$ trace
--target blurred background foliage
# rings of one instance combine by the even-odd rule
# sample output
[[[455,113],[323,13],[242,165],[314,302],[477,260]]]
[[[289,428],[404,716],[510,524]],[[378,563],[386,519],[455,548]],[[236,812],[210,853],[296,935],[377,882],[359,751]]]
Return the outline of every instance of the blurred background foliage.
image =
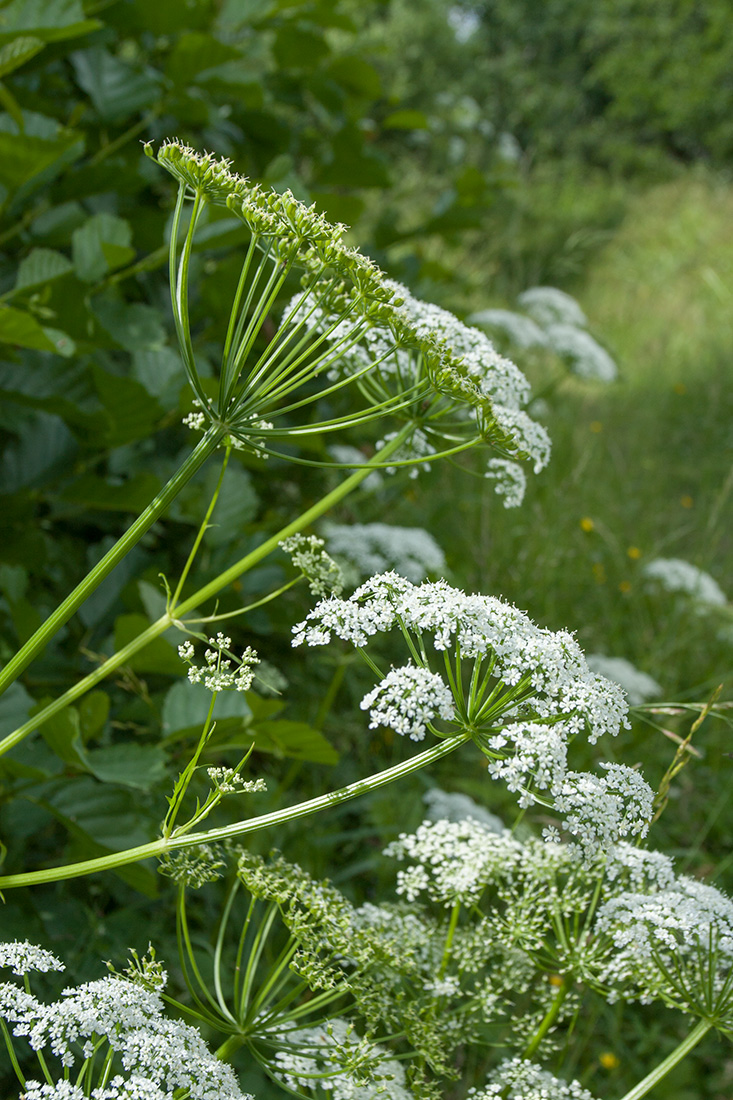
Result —
[[[418,295],[465,315],[488,306],[509,306],[528,285],[551,284],[573,293],[619,365],[620,379],[609,387],[559,374],[541,357],[517,356],[544,399],[542,414],[554,442],[554,459],[517,512],[505,512],[469,458],[459,470],[444,462],[414,481],[400,474],[348,500],[335,518],[343,522],[385,520],[430,529],[444,546],[452,582],[512,599],[545,626],[573,628],[587,649],[632,661],[662,684],[666,698],[703,702],[729,674],[733,629],[728,607],[713,623],[680,600],[653,598],[640,582],[645,559],[685,557],[731,591],[733,195],[729,173],[733,139],[733,43],[726,0],[622,0],[611,5],[584,0],[494,0],[462,6],[437,0],[6,0],[0,3],[0,490],[4,532],[0,552],[0,660],[5,661],[154,495],[192,444],[180,418],[191,408],[170,322],[166,264],[173,188],[142,152],[141,141],[173,136],[232,159],[235,170],[300,197],[354,227],[351,239]],[[181,697],[182,666],[171,638],[161,640],[0,763],[0,817],[8,872],[88,857],[155,837],[172,778],[191,744],[197,709]],[[338,652],[291,656],[288,628],[305,613],[310,597],[298,588],[284,600],[235,621],[235,646],[252,644],[291,681],[280,698],[252,694],[228,720],[229,739],[256,740],[255,767],[271,780],[260,809],[319,792],[398,760],[406,748],[366,731],[358,703],[366,683]],[[4,731],[79,678],[164,608],[160,574],[176,578],[218,473],[215,458],[0,703]],[[153,939],[173,962],[167,885],[148,866],[7,896],[2,932],[53,944],[82,978],[97,975],[98,960]],[[489,787],[483,763],[468,753],[400,792],[401,820],[389,790],[274,838],[286,853],[364,897],[377,889],[382,842],[420,821],[424,787],[438,782],[510,815],[509,796]],[[338,476],[239,455],[231,463],[216,519],[190,581],[200,586],[331,487]],[[729,783],[733,749],[726,726],[708,719],[696,736],[699,754],[680,776],[652,842],[731,888]],[[219,210],[198,235],[191,318],[202,368],[218,356],[245,237],[241,225]],[[676,747],[663,733],[638,720],[614,750],[658,783]],[[624,1052],[621,1066],[600,1061],[601,1039],[588,1054],[588,1087],[620,1093],[644,1072],[644,1049]],[[712,1098],[731,1085],[713,1047],[669,1086],[669,1100],[701,1096],[694,1074],[703,1072]],[[286,558],[276,554],[221,597],[220,611],[233,610],[286,576]],[[643,1040],[655,1051],[677,1040],[647,1018]],[[686,734],[691,718],[664,718],[673,735]],[[215,900],[201,900],[202,929],[210,927]],[[329,686],[336,694],[329,713],[320,703]]]

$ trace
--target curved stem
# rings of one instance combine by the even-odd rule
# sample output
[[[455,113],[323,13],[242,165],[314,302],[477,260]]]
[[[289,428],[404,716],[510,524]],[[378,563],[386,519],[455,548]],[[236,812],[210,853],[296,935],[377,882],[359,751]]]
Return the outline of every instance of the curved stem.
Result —
[[[696,1026],[675,1050],[630,1091],[625,1094],[622,1100],[640,1100],[666,1076],[698,1043],[713,1026],[712,1022],[705,1020],[700,1020]]]
[[[373,471],[372,463],[366,463],[353,474],[304,513],[179,605],[162,616],[128,644],[58,698],[0,741],[0,755],[6,752],[113,672],[178,621],[182,616],[198,607],[257,564],[278,546],[280,541],[304,529],[325,513],[358,486]],[[373,457],[376,462],[389,455],[403,443],[413,428],[407,424],[392,440]]]
[[[532,1057],[555,1022],[562,1004],[566,998],[570,988],[567,979],[563,979],[551,1004],[537,1031],[522,1053],[523,1058],[528,1059]]]
[[[165,511],[171,502],[200,468],[219,443],[226,430],[220,427],[210,427],[193,452],[127,531],[57,608],[0,672],[0,694],[10,685],[45,647],[49,641]],[[6,739],[0,745],[0,755],[17,742]]]
[[[0,877],[0,890],[74,878],[131,864],[149,858],[158,858],[175,849],[217,842],[253,833],[319,812],[345,802],[402,778],[446,756],[470,739],[470,733],[463,733],[446,739],[424,752],[390,768],[331,792],[289,807],[240,822],[202,832],[175,835],[166,839],[160,839],[120,852],[60,867]]]

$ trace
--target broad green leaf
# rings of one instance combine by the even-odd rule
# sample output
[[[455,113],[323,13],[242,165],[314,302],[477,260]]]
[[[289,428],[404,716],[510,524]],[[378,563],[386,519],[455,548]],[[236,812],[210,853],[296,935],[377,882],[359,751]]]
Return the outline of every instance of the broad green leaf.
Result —
[[[44,351],[56,351],[55,345],[35,318],[30,314],[24,311],[4,305],[0,305],[0,342]],[[0,146],[2,136],[0,134]]]
[[[160,479],[151,473],[142,472],[119,484],[115,484],[94,474],[82,474],[64,488],[60,498],[67,502],[81,505],[91,510],[117,511],[138,513],[144,510],[161,487]]]
[[[21,599],[25,596],[28,584],[28,571],[22,566],[4,563],[0,565],[0,589],[11,602]],[[0,725],[2,724],[1,709],[0,703]],[[0,697],[0,699],[6,698],[7,693]]]
[[[110,424],[106,434],[105,442],[107,446],[114,447],[150,436],[162,414],[162,409],[150,396],[142,385],[131,378],[112,374],[95,365],[92,370],[97,393],[110,418]]]
[[[20,36],[4,44],[0,49],[0,78],[5,76],[21,66],[41,51],[44,47],[44,43],[40,38],[32,36]]]
[[[175,648],[162,637],[157,637],[145,647],[128,659],[125,665],[134,671],[149,674],[157,674],[181,676],[185,668]],[[119,650],[133,641],[150,626],[149,620],[141,614],[128,614],[119,617],[115,622],[114,633],[115,650]]]
[[[173,403],[173,394],[177,395],[186,380],[179,353],[168,346],[158,348],[144,348],[133,352],[132,372],[134,376],[145,388],[147,392],[161,399],[161,403],[166,407]]]
[[[94,750],[88,754],[89,768],[96,777],[103,782],[114,783],[142,790],[148,790],[166,778],[166,755],[158,745],[143,745],[130,743],[111,746]]]
[[[90,217],[84,225],[74,231],[72,237],[72,258],[77,275],[83,282],[92,283],[99,281],[109,272],[134,260],[135,252],[131,246],[132,238],[132,229],[128,222],[111,214],[99,213]],[[3,149],[0,144],[0,156]]]
[[[277,756],[330,765],[337,763],[339,756],[335,749],[319,731],[302,722],[280,719],[272,721],[266,721],[248,726],[237,736],[221,732],[218,725],[210,746],[218,751],[229,748],[245,748],[253,741],[256,750]]]
[[[147,554],[144,548],[138,544],[132,548],[113,570],[86,599],[80,608],[78,614],[83,623],[91,629],[99,628],[111,611],[115,610],[119,596],[130,580],[144,569],[147,561]],[[114,543],[112,536],[107,536],[102,540],[87,549],[87,564],[90,569],[107,553]]]
[[[0,12],[0,42],[16,35],[20,32],[30,33],[46,42],[61,40],[89,33],[101,26],[99,21],[92,19],[86,19],[80,0],[11,0]]]
[[[72,59],[78,83],[89,95],[100,117],[106,122],[119,122],[150,106],[159,94],[159,81],[150,71],[138,71],[100,47],[74,52]]]
[[[209,34],[193,32],[182,34],[169,55],[166,66],[166,75],[175,83],[186,87],[201,74],[233,59],[241,59],[242,55],[241,50],[234,46],[223,42]]]
[[[132,352],[148,350],[161,350],[165,344],[166,336],[159,311],[150,306],[139,303],[128,304],[122,301],[109,298],[98,298],[94,300],[93,312],[105,329],[119,345]]]
[[[311,69],[322,59],[330,53],[330,48],[322,32],[313,30],[300,25],[285,23],[278,28],[272,49],[276,61],[283,70]]]
[[[382,94],[382,83],[378,71],[370,64],[358,56],[350,55],[336,58],[329,63],[327,71],[334,80],[341,86],[357,94],[362,95],[370,99],[378,99]]]
[[[12,732],[26,721],[36,703],[21,684],[16,681],[0,697],[0,728],[3,737]]]
[[[55,353],[69,360],[76,352],[76,345],[73,339],[66,333],[54,328],[44,326],[42,330],[53,346]]]
[[[74,268],[72,262],[60,252],[45,248],[34,248],[19,264],[15,285],[15,291],[43,285],[64,275]]]
[[[181,679],[168,690],[163,706],[162,717],[162,728],[164,736],[168,739],[175,735],[175,739],[190,732],[194,734],[200,733],[207,716],[212,697],[211,692],[201,684],[192,684],[186,679]],[[215,707],[214,718],[217,723],[232,718],[240,725],[250,719],[252,713],[245,694],[233,691],[219,693]],[[179,671],[183,675],[186,667],[178,657]]]
[[[89,763],[82,740],[78,710],[72,706],[67,708],[44,723],[41,727],[41,735],[48,746],[62,761],[78,770],[86,772],[90,770]],[[32,710],[32,716],[54,700],[51,696],[40,701]]]
[[[10,132],[7,126],[0,125],[0,183],[12,192],[23,186],[37,181],[40,176],[52,167],[59,168],[82,153],[83,147],[78,133],[59,129],[56,137],[40,137],[28,132],[28,126],[24,133]],[[13,129],[18,130],[17,123],[12,122]]]
[[[105,691],[97,690],[89,693],[82,698],[78,706],[80,730],[84,744],[86,744],[103,730],[109,714],[110,706],[110,697]]]
[[[0,463],[0,484],[4,493],[11,493],[22,487],[40,484],[60,473],[71,464],[78,450],[77,444],[67,427],[59,417],[40,412],[33,414],[33,421],[24,425],[17,442],[6,448]]]
[[[258,498],[248,473],[240,467],[230,465],[226,471],[210,525],[203,539],[209,546],[223,546],[240,538],[244,533],[245,526],[255,518],[258,506]],[[215,469],[212,469],[207,480],[207,488],[213,488]]]

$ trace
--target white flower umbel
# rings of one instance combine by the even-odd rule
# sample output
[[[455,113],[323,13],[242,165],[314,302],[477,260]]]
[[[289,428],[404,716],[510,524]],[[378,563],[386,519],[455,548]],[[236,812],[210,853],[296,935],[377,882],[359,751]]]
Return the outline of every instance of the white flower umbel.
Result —
[[[488,883],[499,877],[511,877],[512,869],[518,866],[522,855],[522,846],[505,830],[499,835],[476,821],[469,819],[460,822],[424,821],[414,834],[402,834],[384,850],[384,854],[410,866],[397,873],[397,893],[411,902],[423,895],[448,908],[458,901],[466,905],[476,904]]]
[[[76,1095],[63,1080],[74,1066],[92,1083],[90,1064],[103,1071],[107,1057],[125,1070],[104,1088],[87,1093],[97,1100],[169,1100],[177,1089],[185,1089],[188,1100],[253,1100],[240,1091],[231,1067],[217,1059],[208,1049],[197,1029],[177,1020],[166,1020],[161,994],[141,983],[114,976],[63,990],[61,1000],[47,1005],[22,988],[12,983],[0,983],[0,1015],[16,1038],[25,1038],[32,1050],[38,1053],[45,1073],[53,1071],[53,1059],[58,1062],[58,1082],[45,1093],[42,1086],[30,1081],[28,1092],[33,1099],[76,1100]]]
[[[277,1074],[286,1086],[301,1095],[314,1095],[311,1091],[321,1089],[332,1100],[412,1100],[413,1094],[406,1088],[404,1068],[381,1048],[359,1037],[349,1022],[337,1018],[315,1027],[290,1031],[278,1037],[286,1047],[275,1055]]]
[[[733,1026],[733,902],[714,887],[681,875],[671,886],[648,893],[621,893],[608,899],[599,911],[595,926],[596,934],[608,936],[613,944],[600,979],[612,987],[614,996],[645,1002],[658,998],[675,1007],[704,1017],[725,1028]]]
[[[446,720],[452,720],[454,713],[453,697],[451,691],[438,674],[421,667],[407,665],[390,671],[371,692],[361,700],[361,710],[370,710],[370,728],[385,726],[414,741],[422,740],[430,723],[437,716]]]
[[[586,331],[572,324],[562,323],[549,324],[546,330],[548,343],[552,351],[566,362],[572,372],[581,378],[608,383],[612,382],[617,378],[618,370],[615,362],[606,350]]]
[[[79,1086],[65,1080],[61,1080],[52,1085],[45,1084],[35,1081],[27,1081],[24,1089],[19,1100],[87,1100],[87,1096],[93,1100],[170,1100],[173,1094],[160,1088],[153,1080],[136,1075],[126,1078],[116,1074],[106,1085],[94,1088],[88,1094]]]
[[[527,481],[525,472],[518,463],[502,459],[491,459],[488,463],[485,478],[495,481],[495,492],[504,498],[503,503],[505,508],[520,507],[525,495]]]
[[[643,816],[652,794],[639,775],[610,764],[606,778],[588,777],[566,771],[567,744],[582,731],[592,744],[603,734],[615,735],[627,721],[623,693],[618,686],[591,672],[575,639],[567,632],[553,632],[536,626],[524,613],[496,598],[465,594],[443,581],[414,585],[394,572],[373,577],[346,599],[322,600],[294,630],[293,644],[326,645],[334,634],[363,651],[375,635],[400,630],[415,663],[431,674],[437,662],[453,694],[454,714],[439,731],[430,719],[435,734],[469,733],[491,761],[490,772],[520,794],[523,806],[533,801],[532,788],[548,791],[551,798],[558,798],[568,828],[579,831],[578,840],[588,854],[599,844],[610,844],[612,836],[642,836],[647,823]],[[383,691],[403,722],[392,681],[384,677],[363,706],[369,707]],[[595,799],[604,810],[593,833]],[[434,654],[430,655],[426,635],[431,636]],[[364,654],[374,671],[379,671],[372,659]]]
[[[50,952],[25,940],[0,943],[0,967],[10,967],[18,977],[34,971],[38,972],[61,971],[65,970],[65,965]]]
[[[587,664],[591,670],[617,683],[624,690],[630,706],[638,706],[652,699],[661,699],[663,695],[663,688],[651,676],[639,670],[628,660],[618,657],[609,657],[599,654],[591,654],[587,656]]]
[[[701,605],[726,606],[727,598],[717,583],[708,573],[681,559],[669,559],[657,558],[645,564],[643,574],[649,583],[649,587],[660,587],[669,593],[677,593],[688,596]]]
[[[523,350],[536,347],[541,348],[547,346],[547,338],[541,327],[529,317],[516,312],[504,309],[495,308],[478,311],[467,318],[470,324],[496,332],[502,336],[517,349]]]
[[[594,1100],[593,1096],[576,1081],[569,1082],[558,1078],[535,1064],[518,1057],[502,1062],[491,1075],[489,1082],[485,1087],[469,1089],[468,1096],[473,1100],[533,1100]]]
[[[413,582],[420,582],[430,574],[441,574],[445,569],[445,558],[442,550],[433,537],[424,529],[393,526],[383,523],[341,525],[329,523],[323,527],[329,553],[339,559],[343,559],[357,571],[360,579],[374,574],[393,570]]]
[[[259,662],[259,657],[251,647],[246,648],[238,660],[230,651],[232,640],[220,632],[215,636],[208,639],[209,647],[204,651],[205,666],[198,666],[193,663],[195,652],[193,644],[190,639],[178,646],[178,653],[182,660],[189,665],[188,678],[192,684],[202,682],[207,689],[213,692],[232,689],[241,692],[249,691],[256,673],[254,668]]]
[[[503,833],[504,825],[500,818],[493,814],[477,803],[468,795],[458,792],[448,792],[436,787],[425,792],[423,800],[427,807],[426,812],[428,818],[433,821],[442,820],[457,822],[472,819],[494,833]]]
[[[561,323],[581,327],[587,326],[587,319],[578,303],[573,297],[557,288],[548,286],[538,286],[526,290],[518,296],[517,303],[535,322],[544,328],[552,324]]]
[[[647,833],[653,810],[654,793],[640,774],[627,766],[613,763],[602,763],[607,775],[600,777],[589,773],[567,772],[561,782],[555,784],[552,791],[555,809],[564,815],[563,824],[576,838],[585,858],[590,859],[612,849],[620,837],[643,837]]]

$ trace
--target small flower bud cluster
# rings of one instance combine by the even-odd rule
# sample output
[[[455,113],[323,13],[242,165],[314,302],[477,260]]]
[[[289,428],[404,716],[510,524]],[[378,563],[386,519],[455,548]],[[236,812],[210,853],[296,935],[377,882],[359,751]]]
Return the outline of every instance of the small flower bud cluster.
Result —
[[[322,597],[328,595],[339,596],[343,590],[343,575],[339,566],[324,549],[324,540],[316,536],[308,536],[297,534],[282,541],[279,545],[290,556],[294,566],[299,569],[308,580],[310,589],[313,595]]]
[[[195,653],[193,643],[189,640],[178,646],[178,653],[182,660],[189,665],[188,679],[193,684],[202,682],[207,689],[213,692],[232,689],[241,692],[249,691],[255,676],[254,668],[259,662],[259,657],[251,647],[247,647],[243,652],[235,668],[231,668],[235,659],[231,655],[225,659],[224,652],[229,653],[232,642],[230,638],[219,632],[216,636],[208,639],[209,648],[205,650],[205,667],[192,664]]]
[[[234,793],[256,793],[268,790],[265,780],[261,778],[256,780],[245,780],[235,769],[224,767],[209,767],[206,772],[218,791],[223,794]]]
[[[191,412],[182,419],[182,424],[192,430],[199,431],[205,430],[206,422],[206,415],[202,412]]]
[[[158,869],[159,873],[180,884],[184,884],[193,889],[197,889],[207,883],[221,878],[226,863],[217,845],[199,845],[180,849],[173,853],[168,853],[159,860]]]

